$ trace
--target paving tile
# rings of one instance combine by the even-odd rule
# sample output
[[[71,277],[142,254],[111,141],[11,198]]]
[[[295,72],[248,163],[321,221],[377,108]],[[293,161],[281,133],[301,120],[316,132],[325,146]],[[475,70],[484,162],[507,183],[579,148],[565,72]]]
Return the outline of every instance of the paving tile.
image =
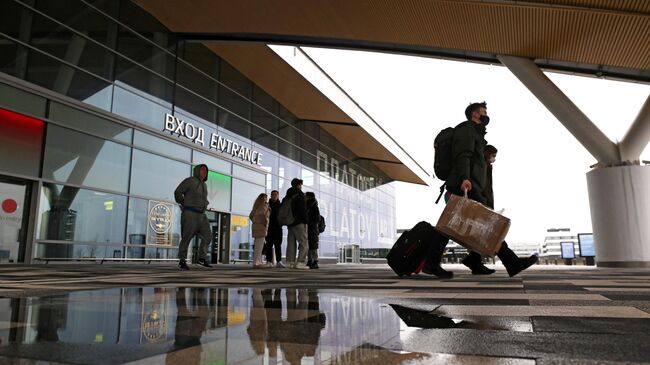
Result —
[[[472,306],[444,305],[435,310],[443,315],[450,316],[466,315],[483,316],[524,316],[528,317],[539,316],[557,316],[580,317],[596,317],[619,318],[650,318],[647,313],[636,308],[628,307],[592,306],[575,306],[571,307],[551,306]]]
[[[587,318],[583,317],[579,318],[573,317],[531,317],[535,332],[560,332],[614,334],[646,334],[650,333],[650,318],[642,319],[637,318],[633,319],[621,318]]]

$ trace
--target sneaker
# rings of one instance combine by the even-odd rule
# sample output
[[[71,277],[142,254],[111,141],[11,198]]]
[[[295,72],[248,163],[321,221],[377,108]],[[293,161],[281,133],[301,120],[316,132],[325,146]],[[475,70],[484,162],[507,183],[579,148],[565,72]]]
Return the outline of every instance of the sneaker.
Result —
[[[310,269],[319,269],[318,261],[316,260],[317,261],[313,261],[310,267]]]
[[[281,268],[286,268],[286,267],[280,260],[278,263],[277,261],[276,267]]]
[[[268,268],[273,268],[275,265],[271,262],[267,262],[266,265]]]
[[[510,277],[513,277],[522,271],[537,263],[538,259],[538,255],[533,255],[527,258],[519,258],[515,265],[511,266],[506,266],[506,269]]]
[[[178,266],[180,271],[189,271],[189,268],[185,260],[180,260]]]
[[[422,270],[423,273],[436,276],[437,277],[442,279],[446,279],[453,278],[453,272],[444,270],[439,264],[438,265],[432,266],[425,266]]]
[[[298,270],[302,270],[309,269],[309,267],[304,263],[296,263],[293,268]]]
[[[204,259],[200,259],[197,261],[197,265],[198,264],[205,267],[210,268],[213,266]]]

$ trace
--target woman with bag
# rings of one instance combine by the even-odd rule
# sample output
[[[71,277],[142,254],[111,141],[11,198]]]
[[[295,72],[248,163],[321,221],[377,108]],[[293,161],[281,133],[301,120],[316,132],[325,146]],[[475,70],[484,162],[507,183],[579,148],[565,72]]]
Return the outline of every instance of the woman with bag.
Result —
[[[252,222],[252,235],[254,239],[254,245],[253,268],[257,269],[266,267],[262,261],[262,251],[264,246],[269,224],[270,210],[267,200],[268,199],[267,194],[261,193],[257,198],[254,203],[252,210],[249,215]]]

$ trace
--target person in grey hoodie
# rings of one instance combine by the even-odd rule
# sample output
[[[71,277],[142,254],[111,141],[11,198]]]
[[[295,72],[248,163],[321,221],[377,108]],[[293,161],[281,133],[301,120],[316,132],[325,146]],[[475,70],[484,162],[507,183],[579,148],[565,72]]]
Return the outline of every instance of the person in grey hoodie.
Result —
[[[193,176],[185,179],[178,185],[174,192],[175,201],[180,205],[182,210],[181,219],[181,238],[178,255],[179,261],[179,269],[183,271],[190,270],[186,262],[189,243],[194,236],[198,234],[201,241],[199,251],[199,255],[198,264],[207,267],[211,267],[207,260],[207,250],[211,240],[211,232],[208,220],[205,211],[209,203],[207,199],[207,183],[208,169],[205,164],[201,164],[194,167],[193,172]]]

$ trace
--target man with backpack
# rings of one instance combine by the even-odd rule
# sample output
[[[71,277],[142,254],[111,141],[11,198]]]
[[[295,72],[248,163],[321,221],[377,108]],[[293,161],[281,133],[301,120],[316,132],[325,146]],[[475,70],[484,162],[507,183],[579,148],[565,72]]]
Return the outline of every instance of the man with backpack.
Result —
[[[445,181],[446,189],[452,194],[463,196],[467,192],[467,197],[484,205],[489,204],[484,192],[487,186],[487,166],[484,155],[484,151],[487,144],[485,139],[486,129],[490,119],[487,115],[486,102],[470,104],[464,112],[468,120],[455,127],[450,136],[449,129],[444,130],[436,138],[436,156],[434,167],[437,176]],[[505,240],[497,254],[511,277],[536,263],[538,259],[536,255],[525,258],[519,258],[508,246]],[[472,274],[479,275],[491,274],[495,272],[483,265],[480,254],[473,251],[461,262],[472,270]],[[429,265],[434,270],[439,267],[442,256],[442,252],[437,247],[430,252],[423,272],[429,271]],[[448,142],[451,135],[451,143]]]
[[[291,188],[288,189],[284,198],[278,214],[278,219],[280,224],[288,226],[288,231],[286,257],[286,261],[295,269],[309,269],[305,262],[307,258],[308,248],[307,223],[308,223],[306,211],[305,195],[302,191],[303,180],[294,177],[291,182]],[[298,256],[296,261],[296,242],[298,242]]]

